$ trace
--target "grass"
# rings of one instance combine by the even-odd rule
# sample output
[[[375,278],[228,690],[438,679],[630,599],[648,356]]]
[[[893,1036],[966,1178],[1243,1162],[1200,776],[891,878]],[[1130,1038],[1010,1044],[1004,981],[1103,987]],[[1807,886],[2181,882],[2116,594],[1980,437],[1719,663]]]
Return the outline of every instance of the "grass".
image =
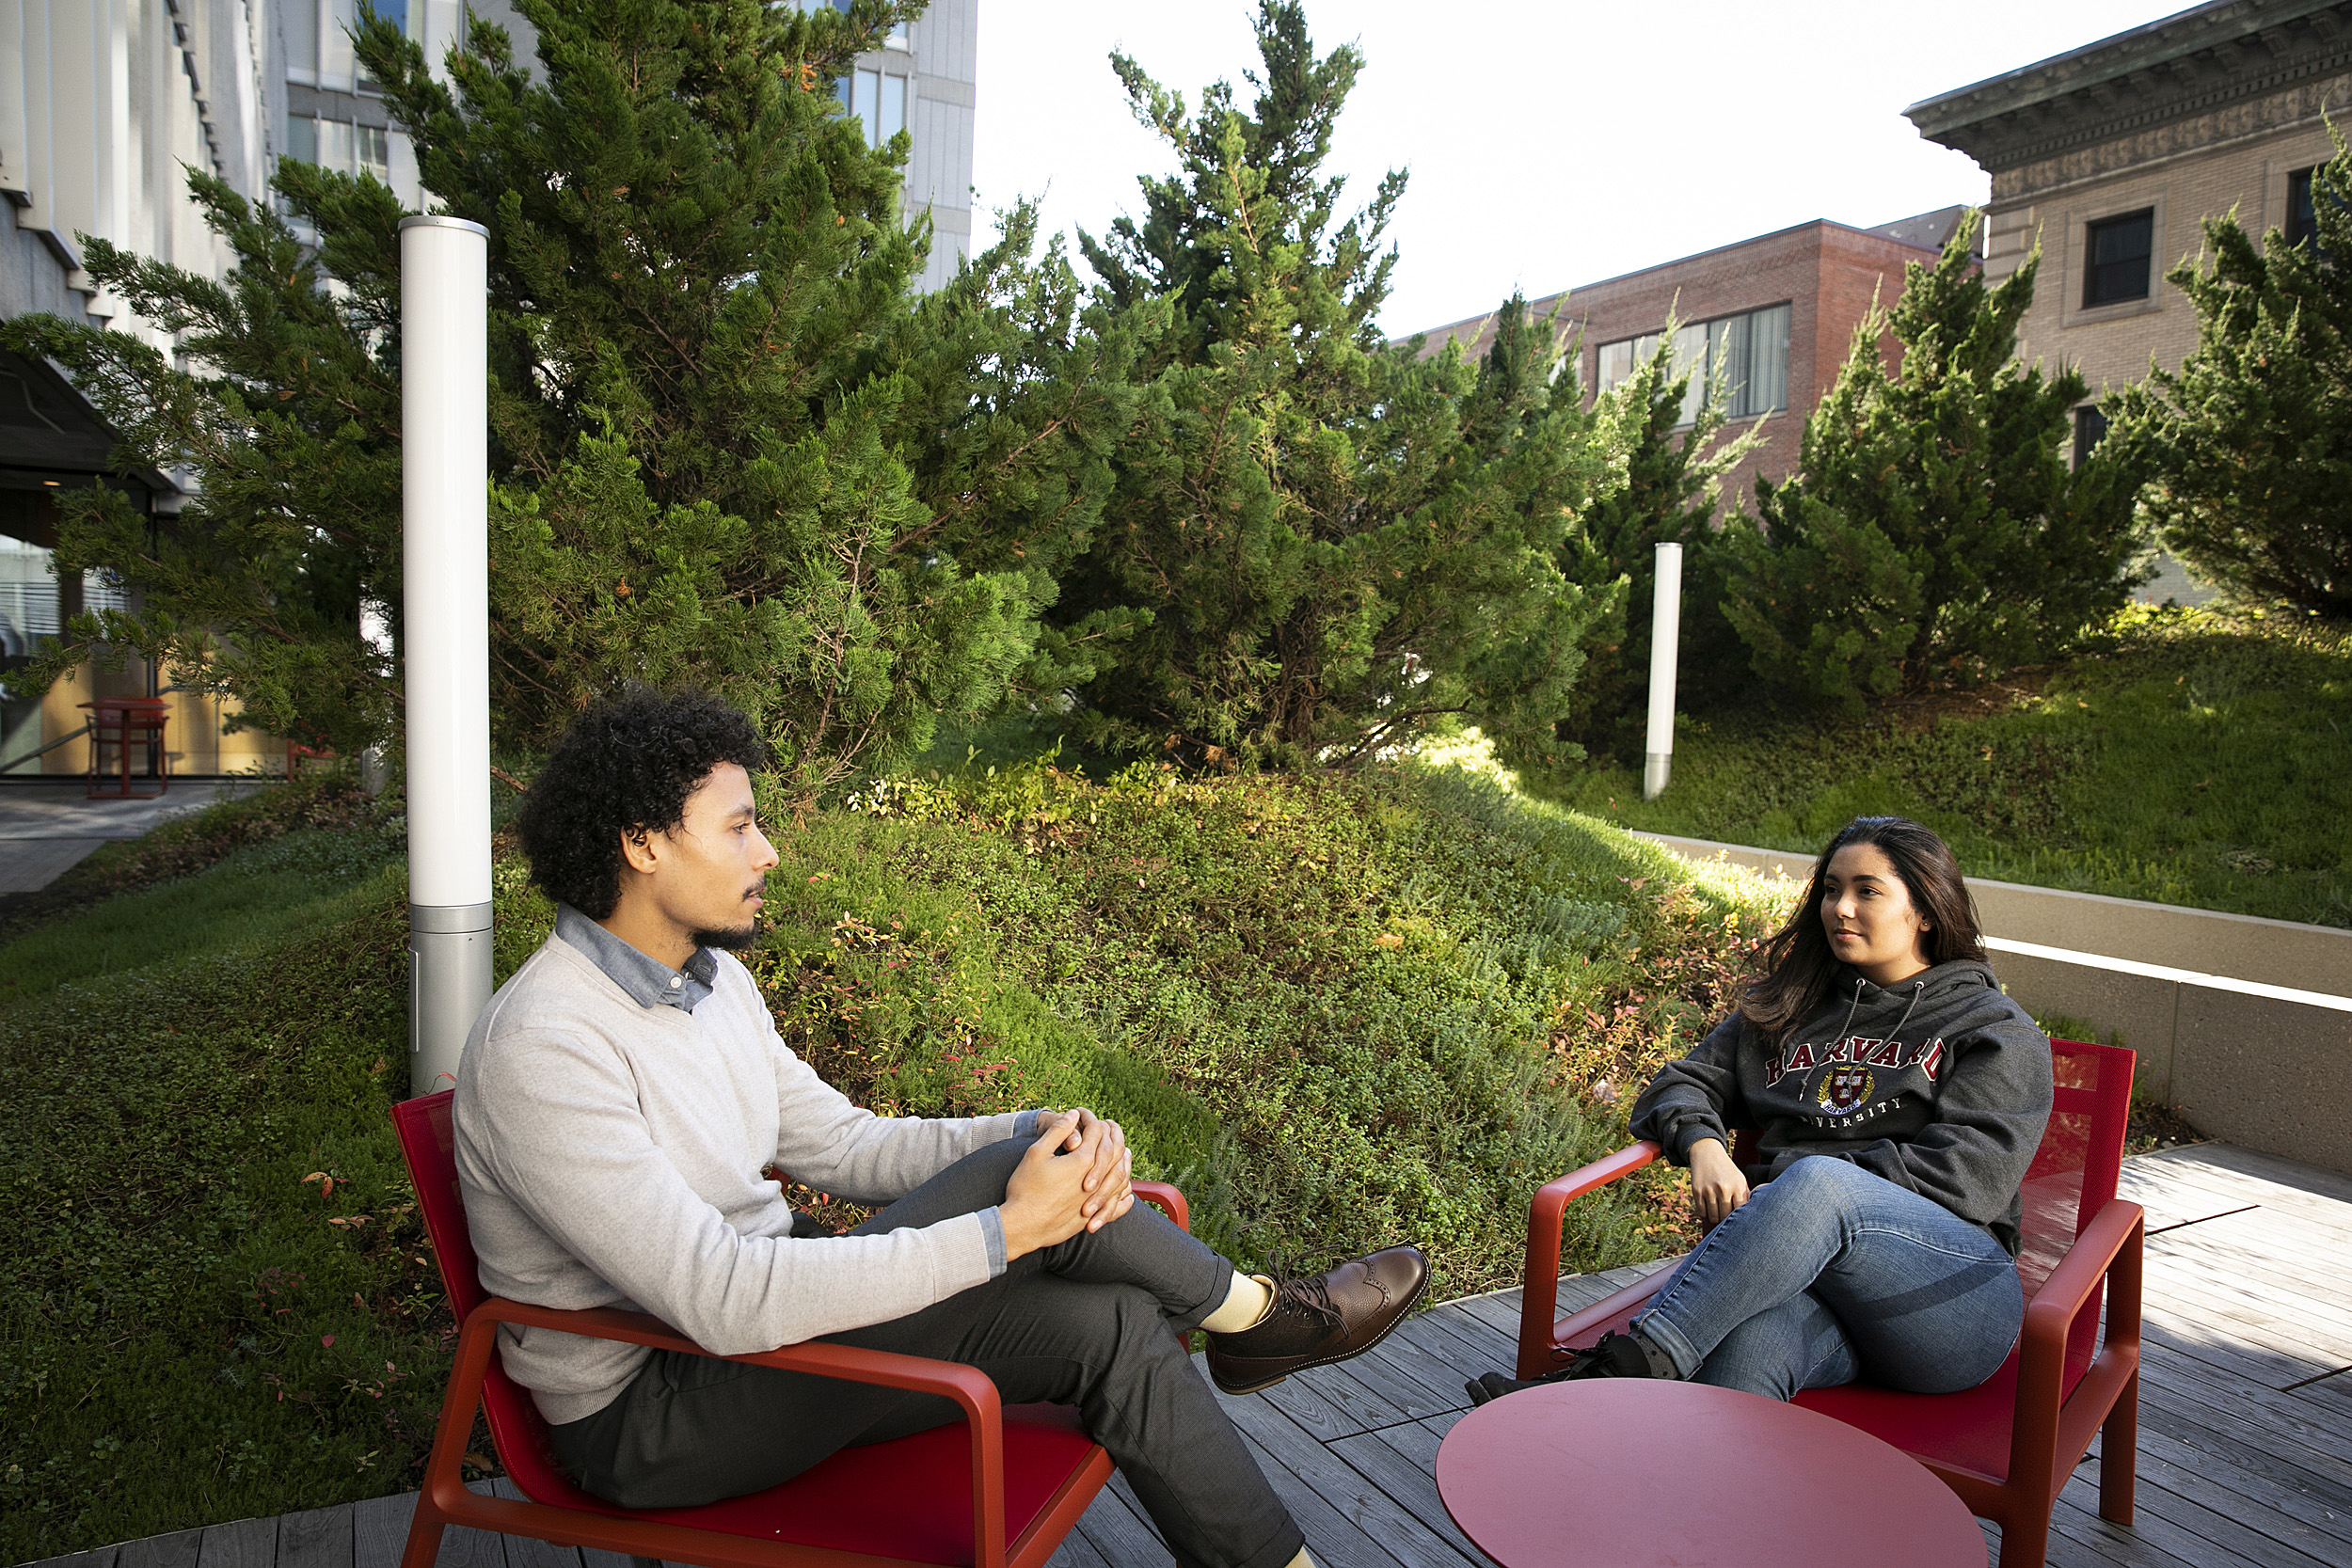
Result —
[[[1700,711],[1677,723],[1672,785],[1655,801],[1641,800],[1639,768],[1606,760],[1522,785],[1557,802],[1634,829],[1812,853],[1851,816],[1887,813],[1914,816],[1945,834],[1972,876],[2339,927],[2352,925],[2352,833],[2344,781],[2352,775],[2352,632],[2291,616],[2169,608],[2127,610],[2107,636],[2068,663],[1982,692],[1887,705],[1861,723],[1829,727],[1766,714]]]
[[[880,1108],[933,1114],[1084,1100],[1127,1122],[1149,1168],[1184,1180],[1202,1232],[1242,1259],[1301,1265],[1406,1236],[1432,1248],[1445,1294],[1505,1282],[1534,1181],[1620,1141],[1628,1085],[1704,1026],[1766,911],[1752,883],[1699,869],[1599,825],[1452,771],[1402,768],[1348,780],[1190,779],[1141,768],[1099,784],[1035,764],[887,785],[783,832],[770,932],[748,956],[788,1037],[832,1078]],[[115,893],[65,906],[0,951],[18,993],[0,1015],[0,1561],[19,1561],[211,1522],[333,1504],[413,1487],[445,1374],[452,1329],[385,1118],[404,1085],[404,882],[389,827],[345,797],[326,815],[274,791],[92,869]],[[1613,1206],[1582,1206],[1569,1255],[1595,1268],[1678,1247],[1688,1219],[1667,1180],[1645,1173]],[[552,918],[510,856],[496,865],[499,974],[512,971]]]

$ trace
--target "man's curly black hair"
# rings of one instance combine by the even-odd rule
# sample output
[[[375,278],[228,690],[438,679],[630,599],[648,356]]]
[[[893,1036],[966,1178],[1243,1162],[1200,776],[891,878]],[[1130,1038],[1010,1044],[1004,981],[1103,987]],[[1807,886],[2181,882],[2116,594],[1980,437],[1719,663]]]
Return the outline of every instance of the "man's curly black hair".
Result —
[[[755,771],[766,765],[767,750],[748,718],[717,699],[698,691],[669,694],[640,689],[584,712],[563,736],[526,795],[516,824],[534,880],[548,895],[596,920],[608,917],[618,904],[622,833],[632,828],[662,832],[682,823],[685,801],[718,765],[730,762]]]

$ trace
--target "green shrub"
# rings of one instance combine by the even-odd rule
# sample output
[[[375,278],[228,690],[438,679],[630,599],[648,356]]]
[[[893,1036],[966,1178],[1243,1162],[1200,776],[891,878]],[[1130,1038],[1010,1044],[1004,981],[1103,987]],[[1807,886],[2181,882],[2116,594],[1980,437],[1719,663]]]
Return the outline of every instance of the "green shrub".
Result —
[[[1658,544],[1677,542],[1684,546],[1678,677],[1679,689],[1723,696],[1749,684],[1746,649],[1723,613],[1726,557],[1715,521],[1720,479],[1761,439],[1761,424],[1719,445],[1728,389],[1711,366],[1674,367],[1676,326],[1670,320],[1654,351],[1614,392],[1632,436],[1627,457],[1627,483],[1588,506],[1560,548],[1562,576],[1597,596],[1623,578],[1628,591],[1612,598],[1586,635],[1586,659],[1557,724],[1558,738],[1586,748],[1638,756],[1646,707]],[[1703,376],[1704,396],[1689,398],[1693,375]],[[1685,406],[1695,401],[1694,418],[1684,424]]]
[[[1468,717],[1506,745],[1546,753],[1590,623],[1613,591],[1589,594],[1562,578],[1553,559],[1575,509],[1609,486],[1610,433],[1584,410],[1573,375],[1554,380],[1560,336],[1516,297],[1501,308],[1493,347],[1479,364],[1384,341],[1375,325],[1397,255],[1382,237],[1406,177],[1391,171],[1355,215],[1337,215],[1341,183],[1321,167],[1363,57],[1348,44],[1317,57],[1296,0],[1264,0],[1256,22],[1262,71],[1247,105],[1225,82],[1203,91],[1197,115],[1124,56],[1113,56],[1136,116],[1169,145],[1178,171],[1141,181],[1142,216],[1079,242],[1107,302],[1136,313],[1136,412],[1107,452],[1116,488],[1088,553],[1068,571],[1051,621],[1070,633],[1115,616],[1133,632],[1078,689],[1084,734],[1134,755],[1174,743],[1191,762],[1242,758],[1291,767],[1349,765],[1412,741],[1430,722]]]
[[[1899,301],[1860,324],[1836,384],[1805,421],[1799,474],[1782,485],[1758,481],[1756,521],[1735,517],[1724,535],[1731,555],[1725,612],[1750,649],[1756,676],[1792,697],[1858,714],[1867,698],[1971,683],[2060,653],[2122,606],[2132,582],[2134,483],[2106,450],[2070,471],[2067,455],[2074,411],[2087,386],[2072,369],[2049,377],[2016,361],[2017,325],[2032,302],[2039,255],[1990,288],[1970,252],[1974,214],[1953,235],[1935,268],[1908,263]],[[1899,365],[1889,371],[1880,345],[1888,333],[1900,347]]]
[[[2352,619],[2352,517],[2344,501],[2352,478],[2352,149],[2333,127],[2337,154],[2312,176],[2316,238],[2291,246],[2276,227],[2257,244],[2232,213],[2205,221],[2207,249],[2167,274],[2198,312],[2199,346],[2173,370],[2153,367],[2146,381],[2114,395],[2109,440],[2147,467],[2151,480],[2142,500],[2167,546],[2232,594],[2256,604],[2282,600],[2339,621]]]

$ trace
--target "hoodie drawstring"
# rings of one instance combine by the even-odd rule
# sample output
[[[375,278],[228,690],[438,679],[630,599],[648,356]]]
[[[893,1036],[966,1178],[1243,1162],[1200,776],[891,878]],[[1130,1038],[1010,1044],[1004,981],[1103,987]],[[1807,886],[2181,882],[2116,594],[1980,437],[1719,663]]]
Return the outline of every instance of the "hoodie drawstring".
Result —
[[[1924,993],[1925,982],[1922,978],[1916,985],[1912,1000],[1895,1028],[1891,1033],[1890,1037],[1899,1039],[1909,1018]],[[1861,986],[1857,985],[1857,1001],[1858,1003]]]

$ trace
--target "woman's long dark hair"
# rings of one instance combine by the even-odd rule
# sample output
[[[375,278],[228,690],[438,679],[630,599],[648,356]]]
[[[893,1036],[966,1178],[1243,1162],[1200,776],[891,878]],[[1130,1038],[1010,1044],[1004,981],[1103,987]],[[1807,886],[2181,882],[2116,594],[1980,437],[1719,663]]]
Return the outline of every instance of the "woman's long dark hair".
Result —
[[[1739,1012],[1773,1045],[1827,1001],[1842,964],[1832,952],[1820,917],[1827,867],[1837,851],[1851,845],[1873,845],[1884,853],[1930,926],[1926,938],[1930,965],[1963,959],[1986,960],[1975,908],[1952,851],[1935,832],[1914,821],[1895,816],[1855,817],[1835,835],[1818,858],[1804,898],[1785,926],[1764,945],[1764,974],[1746,988]]]

